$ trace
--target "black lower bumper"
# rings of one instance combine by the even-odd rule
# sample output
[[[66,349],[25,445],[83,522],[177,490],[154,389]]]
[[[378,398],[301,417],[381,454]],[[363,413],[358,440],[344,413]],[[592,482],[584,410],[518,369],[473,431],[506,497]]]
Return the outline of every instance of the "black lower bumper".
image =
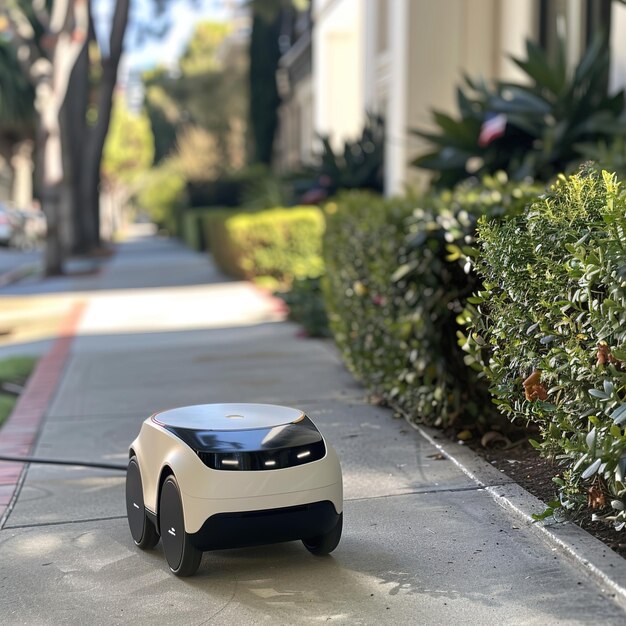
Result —
[[[338,522],[339,516],[330,500],[302,505],[275,509],[216,514],[207,519],[199,531],[190,535],[191,542],[199,549],[203,551],[240,547],[315,538],[331,531]]]

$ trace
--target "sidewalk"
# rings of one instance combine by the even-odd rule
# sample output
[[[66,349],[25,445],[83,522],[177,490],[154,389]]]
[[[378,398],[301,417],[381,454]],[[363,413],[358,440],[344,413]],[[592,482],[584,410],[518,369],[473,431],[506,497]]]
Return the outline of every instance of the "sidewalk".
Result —
[[[267,402],[298,406],[310,415],[338,451],[344,474],[344,537],[331,558],[314,558],[298,543],[206,553],[197,576],[180,580],[169,573],[160,547],[144,553],[133,546],[125,516],[124,473],[73,467],[31,465],[23,477],[16,502],[0,533],[0,620],[4,624],[286,624],[315,623],[374,624],[624,624],[626,613],[610,591],[507,510],[424,437],[388,410],[363,403],[363,392],[343,366],[331,342],[298,339],[296,325],[282,321],[273,301],[246,283],[226,282],[202,255],[189,252],[174,242],[142,237],[123,244],[100,275],[51,285],[55,292],[69,291],[86,306],[53,400],[48,406],[33,453],[54,458],[125,464],[128,446],[145,418],[154,411],[181,405],[214,402]],[[488,487],[506,489],[509,479],[493,470]],[[44,292],[45,286],[13,286],[12,293]]]

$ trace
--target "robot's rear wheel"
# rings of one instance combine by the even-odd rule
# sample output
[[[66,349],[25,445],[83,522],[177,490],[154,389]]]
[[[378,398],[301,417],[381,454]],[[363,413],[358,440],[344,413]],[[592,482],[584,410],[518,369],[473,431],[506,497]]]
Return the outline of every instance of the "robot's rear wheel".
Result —
[[[317,556],[322,556],[331,553],[338,545],[341,539],[343,519],[343,513],[341,513],[335,526],[328,533],[312,538],[302,540],[305,547],[313,554]]]
[[[159,509],[159,525],[161,530],[164,553],[171,571],[178,576],[191,576],[196,572],[201,562],[202,552],[191,543],[189,535],[185,531],[184,516],[179,487],[174,476],[170,475],[166,479],[161,490]]]
[[[155,547],[159,540],[159,536],[153,523],[147,518],[144,504],[142,482],[139,467],[136,456],[132,456],[129,462],[126,479],[126,501],[127,515],[131,534],[135,544],[142,549],[150,549]]]

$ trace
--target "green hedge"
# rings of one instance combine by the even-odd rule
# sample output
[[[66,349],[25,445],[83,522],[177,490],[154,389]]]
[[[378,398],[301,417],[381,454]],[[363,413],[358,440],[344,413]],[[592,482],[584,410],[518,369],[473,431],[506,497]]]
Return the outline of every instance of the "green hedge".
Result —
[[[288,290],[275,292],[275,295],[284,301],[288,309],[288,318],[300,324],[307,336],[319,338],[331,336],[329,325],[323,298],[321,285],[322,277],[308,277],[295,279]]]
[[[403,314],[408,313],[401,292],[390,278],[398,263],[398,254],[405,240],[404,223],[415,205],[412,201],[404,199],[385,200],[373,194],[364,192],[348,192],[326,205],[327,227],[324,239],[324,258],[326,273],[323,283],[323,293],[331,330],[347,365],[354,375],[374,392],[384,397],[395,395],[398,373],[403,366],[407,355],[406,332],[407,326],[403,324]]]
[[[184,207],[187,203],[185,192],[185,182],[179,174],[166,166],[161,166],[147,172],[135,199],[137,207],[148,214],[157,226],[166,230],[172,235],[179,235],[181,227],[180,219]]]
[[[489,421],[491,406],[487,386],[478,379],[480,375],[466,365],[457,338],[466,297],[477,287],[477,277],[470,272],[464,257],[472,243],[478,215],[517,213],[536,195],[537,189],[529,184],[512,183],[499,176],[485,179],[482,184],[463,184],[453,191],[410,198],[384,200],[372,195],[353,193],[340,196],[334,214],[329,216],[324,246],[327,275],[325,282],[325,299],[332,331],[348,366],[370,389],[414,420],[446,427],[473,424],[480,420]]]
[[[209,244],[207,233],[207,229],[210,216],[215,212],[223,209],[220,207],[207,207],[201,208],[187,209],[182,216],[182,238],[185,244],[193,250],[200,252],[208,250]]]
[[[321,254],[322,238],[324,230],[324,216],[318,207],[279,208],[256,211],[228,210],[217,211],[208,216],[206,224],[210,249],[215,261],[220,269],[233,277],[251,279],[263,277],[272,279],[276,285],[290,285],[294,279],[320,276],[323,272],[323,262]]]
[[[613,176],[588,169],[577,175],[560,179],[547,195],[534,203],[525,215],[501,222],[483,220],[479,226],[480,255],[476,266],[484,280],[484,288],[473,297],[468,316],[473,322],[465,347],[475,365],[482,364],[491,382],[491,390],[501,411],[514,420],[539,424],[543,440],[536,444],[544,453],[557,459],[563,470],[557,480],[560,501],[552,504],[577,512],[590,507],[621,530],[626,524],[626,207],[625,193]]]

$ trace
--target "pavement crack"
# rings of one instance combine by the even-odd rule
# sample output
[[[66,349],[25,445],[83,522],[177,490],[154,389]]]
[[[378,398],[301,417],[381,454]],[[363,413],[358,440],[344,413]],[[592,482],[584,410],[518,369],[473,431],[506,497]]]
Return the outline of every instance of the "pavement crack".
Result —
[[[127,519],[126,514],[121,516],[112,516],[93,518],[70,520],[65,520],[27,524],[9,526],[5,526],[2,530],[8,530],[25,529],[43,527],[84,523],[89,523],[103,521]]]
[[[206,620],[199,623],[198,626],[202,626],[210,622],[227,608],[232,602],[236,594],[238,587],[238,579],[236,579],[234,586],[233,591],[230,597],[223,606],[214,613]]]
[[[344,498],[344,502],[352,502],[372,500],[387,498],[401,497],[415,495],[427,495],[443,493],[471,492],[484,491],[490,488],[502,487],[517,484],[512,481],[497,483],[493,484],[451,488],[431,489],[409,491],[401,493],[387,494],[383,494],[375,496],[371,496],[352,498]]]

